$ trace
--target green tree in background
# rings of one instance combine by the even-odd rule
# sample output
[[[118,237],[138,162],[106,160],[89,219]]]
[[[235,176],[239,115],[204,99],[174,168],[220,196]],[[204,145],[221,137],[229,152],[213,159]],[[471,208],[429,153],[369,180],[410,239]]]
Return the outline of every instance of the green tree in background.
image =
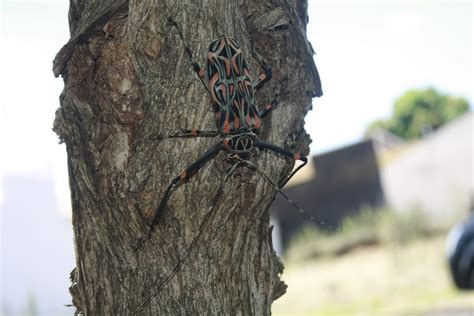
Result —
[[[396,135],[408,140],[420,138],[428,131],[435,130],[444,124],[459,116],[469,110],[468,102],[465,99],[442,94],[432,88],[421,90],[414,89],[407,92],[396,100],[392,116],[387,120],[376,120],[367,127],[366,132],[366,136],[371,134],[375,130],[379,128],[385,129]]]

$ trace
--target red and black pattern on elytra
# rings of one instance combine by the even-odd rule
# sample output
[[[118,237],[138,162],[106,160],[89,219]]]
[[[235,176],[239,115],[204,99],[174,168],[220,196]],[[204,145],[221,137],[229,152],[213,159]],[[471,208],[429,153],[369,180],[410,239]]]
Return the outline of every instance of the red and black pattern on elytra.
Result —
[[[261,124],[261,119],[258,111],[255,105],[253,84],[250,78],[249,70],[241,49],[232,37],[222,36],[210,43],[204,80],[208,82],[208,87],[210,94],[214,112],[217,113],[216,118],[216,126],[222,132],[227,134],[238,132],[243,130],[252,131],[258,130]]]
[[[226,152],[228,160],[233,163],[248,161],[251,149],[255,147],[261,150],[268,150],[284,156],[294,161],[298,160],[303,162],[287,178],[283,183],[280,188],[301,168],[307,163],[307,158],[275,145],[267,143],[259,139],[257,135],[261,126],[261,121],[277,104],[276,99],[259,110],[256,105],[254,92],[262,87],[272,76],[272,69],[259,54],[253,51],[253,55],[260,64],[262,71],[256,80],[252,82],[247,62],[243,55],[242,50],[233,38],[225,35],[213,40],[209,46],[205,70],[197,63],[190,48],[186,44],[182,32],[176,23],[170,17],[169,21],[176,29],[194,70],[210,95],[217,130],[205,131],[195,129],[185,130],[176,133],[164,135],[160,134],[150,136],[150,140],[161,140],[167,138],[220,137],[220,141],[208,150],[192,164],[182,171],[172,180],[155,212],[150,228],[147,239],[151,236],[153,230],[166,206],[168,200],[173,190],[185,183],[201,169],[204,165],[221,151]]]

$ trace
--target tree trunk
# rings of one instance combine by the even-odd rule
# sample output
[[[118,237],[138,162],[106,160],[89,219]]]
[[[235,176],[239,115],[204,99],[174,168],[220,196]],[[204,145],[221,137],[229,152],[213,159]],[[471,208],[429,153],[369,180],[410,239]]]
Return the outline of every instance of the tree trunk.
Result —
[[[76,255],[76,267],[71,274],[72,285],[70,291],[78,313],[89,315],[168,314],[270,314],[272,301],[284,294],[286,286],[280,279],[283,267],[272,248],[268,209],[276,191],[257,172],[241,166],[225,179],[229,165],[223,152],[210,161],[188,182],[174,192],[150,239],[134,252],[133,243],[147,234],[151,220],[171,179],[217,142],[219,138],[149,140],[147,135],[193,128],[209,130],[215,127],[208,94],[193,71],[177,32],[168,21],[169,16],[181,27],[185,40],[195,53],[199,64],[204,65],[209,43],[221,34],[233,36],[242,48],[255,78],[259,72],[258,63],[252,58],[250,39],[273,69],[273,78],[256,95],[257,103],[262,106],[278,95],[279,106],[263,121],[260,139],[291,150],[308,153],[309,138],[303,128],[304,116],[311,107],[312,97],[321,95],[319,78],[305,34],[306,19],[306,0],[242,1],[218,0],[199,1],[107,0],[71,0],[69,14],[71,39],[56,56],[53,69],[56,76],[62,75],[65,83],[53,128],[67,147]],[[255,150],[249,159],[277,184],[288,175],[294,163],[276,154]]]

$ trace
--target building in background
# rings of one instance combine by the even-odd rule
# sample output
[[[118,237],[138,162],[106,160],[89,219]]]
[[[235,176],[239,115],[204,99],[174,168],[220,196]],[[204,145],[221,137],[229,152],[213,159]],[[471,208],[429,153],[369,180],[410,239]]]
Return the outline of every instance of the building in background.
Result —
[[[304,210],[319,220],[333,226],[337,226],[344,217],[356,214],[362,208],[367,206],[375,209],[384,204],[384,197],[374,144],[373,140],[367,140],[336,150],[312,157],[310,162],[299,177],[295,178],[285,190],[288,196]],[[283,248],[287,246],[294,233],[300,229],[304,224],[308,223],[308,219],[301,214],[285,199],[279,194],[271,207],[271,212],[274,216],[281,234],[281,240]],[[318,227],[325,228],[324,224]]]
[[[371,139],[312,157],[309,164],[288,185],[284,190],[300,207],[319,220],[335,226],[345,217],[356,214],[361,208],[368,207],[375,210],[381,206],[388,206],[389,209],[402,212],[416,208],[425,212],[433,219],[451,218],[454,214],[468,209],[473,195],[473,114],[469,112],[436,131],[426,135],[423,139],[413,142],[405,143],[399,138],[386,132],[378,131]],[[299,213],[282,197],[278,195],[271,207],[272,220],[279,235],[275,237],[274,244],[280,254],[295,234],[302,226],[312,222]]]

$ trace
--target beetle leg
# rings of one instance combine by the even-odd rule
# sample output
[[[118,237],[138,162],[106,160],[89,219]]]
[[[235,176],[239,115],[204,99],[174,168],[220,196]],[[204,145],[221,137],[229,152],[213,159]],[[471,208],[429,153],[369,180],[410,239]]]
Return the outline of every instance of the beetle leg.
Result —
[[[185,138],[206,137],[213,137],[218,136],[220,132],[216,130],[209,131],[196,129],[192,128],[194,129],[186,130],[184,129],[179,132],[171,134],[152,134],[148,136],[149,141],[150,140],[160,140],[168,138]]]
[[[167,188],[161,201],[156,211],[147,236],[146,239],[149,239],[152,233],[155,226],[158,222],[160,217],[166,206],[168,200],[172,192],[176,189],[182,184],[186,183],[190,179],[209,161],[216,156],[223,147],[222,142],[217,144],[212,147],[207,151],[192,164],[185,169],[177,176],[172,180],[170,184]]]
[[[262,118],[263,118],[279,104],[275,98],[272,102],[264,106],[259,112],[259,117]]]
[[[252,38],[251,42],[252,56],[257,60],[260,65],[262,69],[262,71],[252,85],[254,90],[257,90],[261,88],[265,82],[269,81],[272,77],[272,69],[268,64],[264,58],[256,51],[254,43]]]
[[[188,47],[185,41],[181,30],[176,22],[170,17],[169,16],[168,20],[176,29],[182,42],[185,49],[185,51],[189,58],[192,65],[194,71],[198,76],[208,92],[210,93],[210,92],[209,88],[205,79],[205,71],[196,61],[192,52],[192,51],[189,46]]]
[[[297,203],[290,199],[288,195],[281,189],[282,187],[277,186],[258,166],[250,161],[241,159],[240,161],[246,164],[250,168],[256,171],[263,178],[279,193],[298,211],[311,220],[324,227],[328,228],[332,230],[336,230],[340,229],[340,225],[335,226],[326,222],[320,220],[314,217],[309,213],[300,207]]]
[[[262,150],[270,150],[294,160],[294,161],[299,160],[303,162],[303,163],[296,168],[284,181],[279,187],[282,188],[299,170],[307,164],[307,157],[302,156],[298,153],[294,153],[290,151],[269,143],[267,143],[258,139],[255,139],[254,142],[255,146]]]
[[[265,82],[269,81],[272,77],[272,68],[267,65],[263,64],[264,65],[261,65],[263,72],[259,74],[258,78],[254,81],[252,85],[254,90],[257,90],[261,88]]]

